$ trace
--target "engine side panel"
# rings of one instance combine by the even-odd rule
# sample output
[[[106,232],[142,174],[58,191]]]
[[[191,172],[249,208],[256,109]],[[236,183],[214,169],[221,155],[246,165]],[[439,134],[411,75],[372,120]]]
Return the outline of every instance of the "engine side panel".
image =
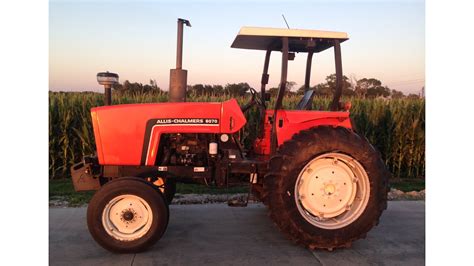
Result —
[[[233,133],[239,130],[246,122],[245,118],[238,105],[236,100],[232,99],[223,103],[198,103],[194,102],[178,103],[133,104],[97,107],[91,110],[98,156],[100,165],[154,165],[161,134],[166,133]],[[234,120],[232,128],[222,121]]]

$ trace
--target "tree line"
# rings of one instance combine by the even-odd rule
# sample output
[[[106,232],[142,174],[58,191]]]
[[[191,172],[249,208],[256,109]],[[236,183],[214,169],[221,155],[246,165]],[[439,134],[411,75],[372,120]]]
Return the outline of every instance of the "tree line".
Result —
[[[406,95],[402,92],[394,89],[391,89],[376,78],[349,79],[347,76],[343,76],[343,96],[363,98],[406,98],[415,98],[424,97],[424,86],[421,90],[421,94],[410,94]],[[214,96],[225,95],[229,95],[234,97],[246,95],[251,87],[246,81],[240,83],[229,83],[224,86],[220,85],[196,84],[187,86],[187,93],[190,95],[210,95]],[[143,84],[126,80],[121,84],[114,85],[114,91],[121,93],[143,93],[156,91],[157,92],[164,92],[157,85],[156,80],[150,80],[149,84]],[[334,94],[336,87],[336,74],[331,74],[325,78],[325,82],[316,85],[309,88],[310,90],[314,90],[317,96],[326,97],[330,97]],[[305,93],[306,89],[303,85],[295,90],[297,83],[289,80],[286,85],[287,88],[286,93],[290,95],[301,95]],[[272,87],[267,90],[273,97],[277,94],[279,89],[278,87]]]

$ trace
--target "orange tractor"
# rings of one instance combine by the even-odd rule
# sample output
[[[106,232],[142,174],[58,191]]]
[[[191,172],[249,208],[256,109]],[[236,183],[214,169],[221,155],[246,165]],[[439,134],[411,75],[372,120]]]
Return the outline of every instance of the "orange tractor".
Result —
[[[353,241],[363,237],[378,221],[387,204],[387,182],[389,175],[379,153],[365,138],[354,131],[349,114],[350,105],[343,105],[339,102],[342,90],[342,72],[340,44],[348,39],[347,33],[311,30],[242,27],[231,46],[235,48],[261,50],[266,52],[262,75],[260,93],[250,88],[251,100],[241,107],[235,99],[223,102],[185,102],[187,72],[181,66],[183,25],[191,26],[187,20],[178,19],[178,47],[177,68],[171,70],[170,87],[170,103],[160,103],[111,105],[93,108],[91,112],[97,152],[96,156],[87,157],[70,169],[76,191],[97,190],[88,207],[87,218],[88,227],[94,239],[103,247],[114,252],[139,252],[150,246],[162,237],[166,229],[170,212],[168,205],[172,200],[178,182],[189,182],[226,188],[230,183],[246,181],[254,195],[268,206],[270,216],[281,231],[298,244],[311,248],[330,249],[349,246]],[[309,88],[312,56],[333,47],[335,56],[336,88],[334,98],[327,111],[311,111],[314,91]],[[295,57],[295,53],[307,53],[305,85],[306,92],[295,110],[284,110],[281,105],[286,91],[288,61]],[[247,122],[244,113],[251,108],[259,108],[260,122],[258,137],[248,151],[242,145],[239,133]],[[281,75],[278,95],[273,106],[269,104],[270,95],[266,92],[270,55],[274,52],[281,53]],[[110,104],[110,89],[118,80],[118,74],[104,72],[98,74],[98,82],[106,87],[106,103]],[[245,206],[248,200],[236,205]]]

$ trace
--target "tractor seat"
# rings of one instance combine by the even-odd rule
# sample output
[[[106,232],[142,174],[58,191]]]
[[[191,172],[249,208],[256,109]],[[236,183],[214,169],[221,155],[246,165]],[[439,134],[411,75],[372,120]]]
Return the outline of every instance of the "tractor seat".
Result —
[[[311,89],[306,91],[303,97],[299,102],[296,107],[296,110],[310,110],[312,109],[312,105],[314,94],[315,96],[315,91]]]

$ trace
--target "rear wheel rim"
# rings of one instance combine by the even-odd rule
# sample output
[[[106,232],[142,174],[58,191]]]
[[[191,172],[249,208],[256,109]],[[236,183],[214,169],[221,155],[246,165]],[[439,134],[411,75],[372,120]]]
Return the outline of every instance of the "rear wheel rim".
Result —
[[[370,184],[368,176],[362,165],[349,155],[338,153],[328,153],[316,157],[306,164],[300,172],[296,181],[294,195],[296,204],[299,212],[305,220],[317,227],[325,229],[338,229],[349,225],[359,218],[366,208],[370,195]]]
[[[153,213],[149,204],[141,197],[134,195],[127,194],[118,196],[109,201],[102,212],[102,224],[107,234],[120,241],[131,241],[136,240],[142,237],[150,230],[153,220]]]

